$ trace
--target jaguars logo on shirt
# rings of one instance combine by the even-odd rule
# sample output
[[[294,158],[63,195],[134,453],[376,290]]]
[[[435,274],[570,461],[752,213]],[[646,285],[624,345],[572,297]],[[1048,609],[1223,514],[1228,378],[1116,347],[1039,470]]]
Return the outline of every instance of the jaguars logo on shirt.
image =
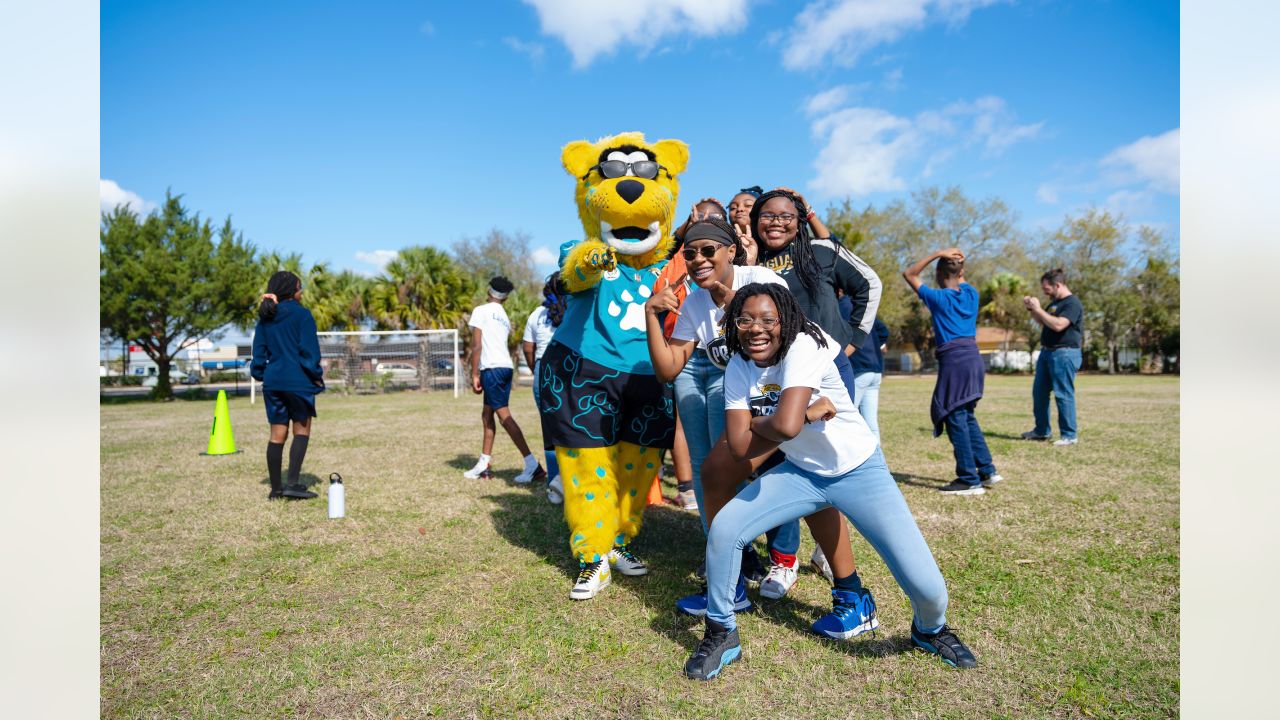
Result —
[[[749,401],[750,410],[753,417],[770,416],[776,412],[777,407],[782,390],[780,385],[771,383],[762,386],[760,395],[752,396]]]
[[[722,334],[706,346],[705,350],[709,358],[714,365],[722,370],[726,369],[731,356],[727,348],[725,336]]]

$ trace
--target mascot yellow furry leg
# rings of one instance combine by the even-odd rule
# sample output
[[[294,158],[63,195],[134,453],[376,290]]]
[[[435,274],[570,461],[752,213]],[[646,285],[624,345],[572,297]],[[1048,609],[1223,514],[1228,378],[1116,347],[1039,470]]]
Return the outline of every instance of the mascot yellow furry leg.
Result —
[[[580,564],[570,597],[581,601],[592,597],[611,582],[614,571],[624,575],[644,575],[648,568],[628,547],[641,528],[649,490],[657,469],[659,448],[670,448],[675,430],[671,389],[657,382],[648,354],[643,306],[671,247],[679,174],[687,167],[688,147],[678,140],[646,141],[641,133],[624,133],[594,142],[570,142],[562,151],[562,164],[575,181],[575,197],[586,237],[562,248],[561,277],[571,295],[564,318],[543,357],[537,382],[547,430],[556,449],[564,492],[564,512],[570,531],[570,548]]]

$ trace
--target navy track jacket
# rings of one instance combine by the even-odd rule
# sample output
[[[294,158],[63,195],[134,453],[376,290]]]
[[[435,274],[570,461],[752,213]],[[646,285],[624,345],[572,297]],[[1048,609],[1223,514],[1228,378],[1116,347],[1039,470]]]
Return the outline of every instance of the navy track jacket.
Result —
[[[320,362],[320,351],[315,321],[309,310],[294,300],[284,300],[278,304],[276,317],[268,321],[259,320],[255,329],[252,348],[251,376],[262,382],[264,391],[282,391],[306,393],[316,393],[324,390],[323,371]]]

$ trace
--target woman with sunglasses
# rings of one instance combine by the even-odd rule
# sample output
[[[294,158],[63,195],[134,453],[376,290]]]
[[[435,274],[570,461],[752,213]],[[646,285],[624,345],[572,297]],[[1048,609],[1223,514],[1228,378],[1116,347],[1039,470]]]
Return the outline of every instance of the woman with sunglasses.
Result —
[[[673,381],[677,406],[693,470],[693,487],[705,532],[715,514],[704,506],[701,466],[713,445],[720,439],[724,429],[724,404],[722,384],[727,358],[721,322],[724,306],[732,299],[735,289],[756,281],[785,286],[785,282],[770,269],[744,265],[740,234],[721,217],[715,216],[688,224],[680,257],[686,265],[686,275],[677,278],[674,285],[659,286],[646,303],[647,341],[658,381]],[[740,612],[752,606],[746,595],[746,581],[759,582],[762,597],[781,599],[794,583],[794,572],[787,578],[772,570],[766,575],[753,548],[742,548],[743,561],[738,598]],[[773,566],[788,564],[794,569],[799,540],[799,525],[794,521],[766,532]],[[701,593],[682,598],[676,606],[686,614],[700,615],[705,607],[705,595]],[[669,340],[658,325],[660,314],[666,312],[677,318]],[[695,286],[681,304],[675,289],[688,279]]]
[[[740,287],[725,311],[726,349],[731,356],[724,380],[727,444],[734,459],[742,461],[766,457],[781,448],[788,459],[762,475],[720,510],[711,526],[707,545],[708,597],[704,636],[683,669],[687,677],[708,681],[741,656],[734,597],[740,550],[763,530],[831,506],[845,514],[879,554],[912,603],[913,619],[910,633],[913,646],[937,655],[954,668],[976,668],[977,659],[946,624],[947,589],[937,564],[887,466],[876,439],[858,413],[832,358],[838,342],[805,316],[794,295],[777,285],[760,283]],[[847,592],[836,586],[836,599]]]

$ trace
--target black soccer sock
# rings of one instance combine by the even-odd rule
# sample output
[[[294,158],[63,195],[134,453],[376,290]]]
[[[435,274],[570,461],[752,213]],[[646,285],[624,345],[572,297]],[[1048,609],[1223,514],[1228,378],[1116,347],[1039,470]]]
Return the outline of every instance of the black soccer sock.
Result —
[[[861,592],[863,588],[859,575],[855,570],[851,575],[841,578],[835,578],[834,583],[835,589],[848,592]]]
[[[306,453],[309,440],[309,436],[295,434],[290,447],[289,458],[288,479],[290,484],[299,484],[300,473],[304,458]]]
[[[266,452],[270,483],[272,491],[277,491],[281,489],[281,472],[284,443],[279,443],[269,442],[267,446],[267,452]]]
[[[688,481],[677,481],[677,488],[679,492],[684,492],[693,490],[693,484],[692,480]]]

